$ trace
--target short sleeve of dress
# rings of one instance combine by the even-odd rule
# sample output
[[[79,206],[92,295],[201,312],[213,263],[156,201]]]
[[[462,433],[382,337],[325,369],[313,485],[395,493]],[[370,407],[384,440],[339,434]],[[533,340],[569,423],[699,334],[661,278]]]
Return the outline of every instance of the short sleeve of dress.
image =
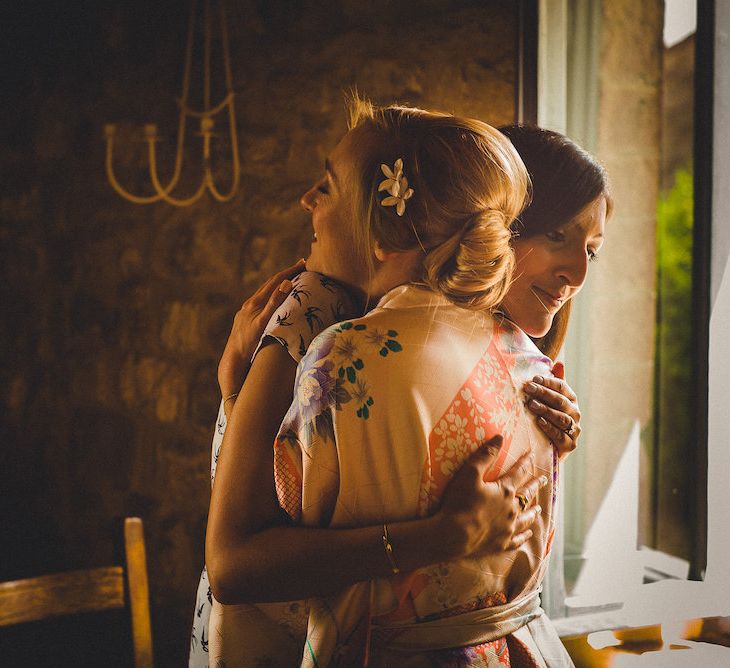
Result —
[[[355,315],[354,302],[342,286],[326,276],[315,272],[302,272],[292,279],[293,287],[286,299],[272,316],[252,357],[256,355],[263,345],[274,340],[285,347],[297,364],[305,354],[311,342],[318,334],[331,325]]]
[[[292,279],[293,287],[286,299],[272,316],[265,329],[254,353],[252,360],[265,343],[275,341],[284,346],[297,364],[305,354],[312,340],[330,325],[355,316],[354,302],[346,290],[338,283],[324,275],[314,272],[302,272]],[[221,398],[211,449],[211,485],[215,477],[215,473],[226,426],[226,418]]]

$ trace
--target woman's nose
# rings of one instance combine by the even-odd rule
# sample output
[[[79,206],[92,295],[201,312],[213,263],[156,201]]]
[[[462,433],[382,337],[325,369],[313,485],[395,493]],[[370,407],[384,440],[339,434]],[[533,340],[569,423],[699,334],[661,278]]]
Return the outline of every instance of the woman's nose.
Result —
[[[307,211],[311,213],[314,209],[316,205],[315,190],[313,186],[301,196],[300,201],[301,206]]]
[[[560,276],[566,284],[572,287],[579,288],[583,285],[587,276],[589,259],[588,254],[585,248],[573,248],[566,254],[566,258],[559,271]]]

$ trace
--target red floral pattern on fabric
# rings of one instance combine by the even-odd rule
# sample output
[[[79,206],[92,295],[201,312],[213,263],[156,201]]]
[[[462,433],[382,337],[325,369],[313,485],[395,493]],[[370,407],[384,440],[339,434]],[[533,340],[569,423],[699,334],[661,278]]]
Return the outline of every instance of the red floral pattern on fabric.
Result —
[[[534,656],[527,646],[520,641],[517,637],[511,635],[506,638],[510,656],[511,664],[516,668],[540,668],[541,664],[537,662]]]
[[[293,521],[298,522],[301,516],[302,508],[302,477],[289,449],[281,439],[277,439],[274,449],[274,475],[276,491],[280,506],[291,517]]]
[[[471,668],[493,668],[497,665],[506,667],[523,665],[519,663],[512,664],[509,647],[506,638],[502,638],[490,642],[468,647],[436,651],[429,653],[430,665],[436,668],[463,668],[467,666]]]
[[[493,337],[488,348],[437,423],[429,437],[429,450],[422,474],[419,503],[419,513],[423,516],[430,515],[435,509],[448,482],[461,465],[482,443],[498,434],[503,436],[503,444],[498,458],[488,477],[492,479],[496,478],[507,456],[516,424],[523,407],[507,366],[504,361]]]

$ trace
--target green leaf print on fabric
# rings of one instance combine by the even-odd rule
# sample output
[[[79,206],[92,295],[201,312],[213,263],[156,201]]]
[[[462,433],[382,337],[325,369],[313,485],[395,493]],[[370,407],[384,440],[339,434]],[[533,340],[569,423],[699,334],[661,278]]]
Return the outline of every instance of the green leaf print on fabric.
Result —
[[[369,406],[373,405],[374,401],[370,395],[365,403],[357,410],[356,415],[365,419],[368,419],[369,415]]]
[[[358,352],[358,345],[361,341],[359,337],[356,338],[355,332],[365,332],[364,339],[365,343],[378,348],[379,355],[386,358],[389,353],[396,353],[403,350],[402,346],[396,339],[398,332],[392,329],[383,331],[376,328],[369,330],[367,325],[362,323],[354,324],[349,321],[340,323],[334,330],[338,335],[332,353],[336,360],[338,378],[342,383],[347,382],[354,386],[351,395],[358,407],[356,411],[357,417],[367,420],[370,416],[371,408],[375,403],[365,379],[358,375],[366,366]]]
[[[398,336],[398,331],[390,329],[385,332],[375,329],[367,333],[367,340],[373,345],[379,348],[379,353],[382,357],[386,357],[391,352],[400,352],[402,348],[401,344],[394,339]]]

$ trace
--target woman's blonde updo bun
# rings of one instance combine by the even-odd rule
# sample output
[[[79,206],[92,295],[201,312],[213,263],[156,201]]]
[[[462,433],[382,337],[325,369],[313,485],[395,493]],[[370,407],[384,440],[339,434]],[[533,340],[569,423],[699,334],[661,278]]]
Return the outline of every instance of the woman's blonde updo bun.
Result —
[[[454,304],[473,309],[490,309],[499,304],[507,291],[514,266],[510,227],[523,208],[528,193],[529,178],[522,161],[510,141],[494,128],[478,120],[401,106],[377,107],[353,94],[349,101],[350,124],[357,146],[357,166],[361,178],[356,186],[360,191],[355,216],[365,224],[356,226],[360,242],[369,249],[376,240],[385,251],[403,251],[419,248],[424,252],[422,280]],[[402,216],[398,216],[395,207],[381,205],[384,194],[378,192],[378,185],[384,179],[380,164],[392,166],[399,157],[403,160],[403,172],[414,191]]]
[[[500,303],[507,292],[514,267],[514,256],[510,245],[512,236],[504,214],[496,210],[488,210],[476,215],[476,220],[452,238],[432,249],[424,259],[425,279],[428,284],[456,304],[475,309],[489,309]]]

